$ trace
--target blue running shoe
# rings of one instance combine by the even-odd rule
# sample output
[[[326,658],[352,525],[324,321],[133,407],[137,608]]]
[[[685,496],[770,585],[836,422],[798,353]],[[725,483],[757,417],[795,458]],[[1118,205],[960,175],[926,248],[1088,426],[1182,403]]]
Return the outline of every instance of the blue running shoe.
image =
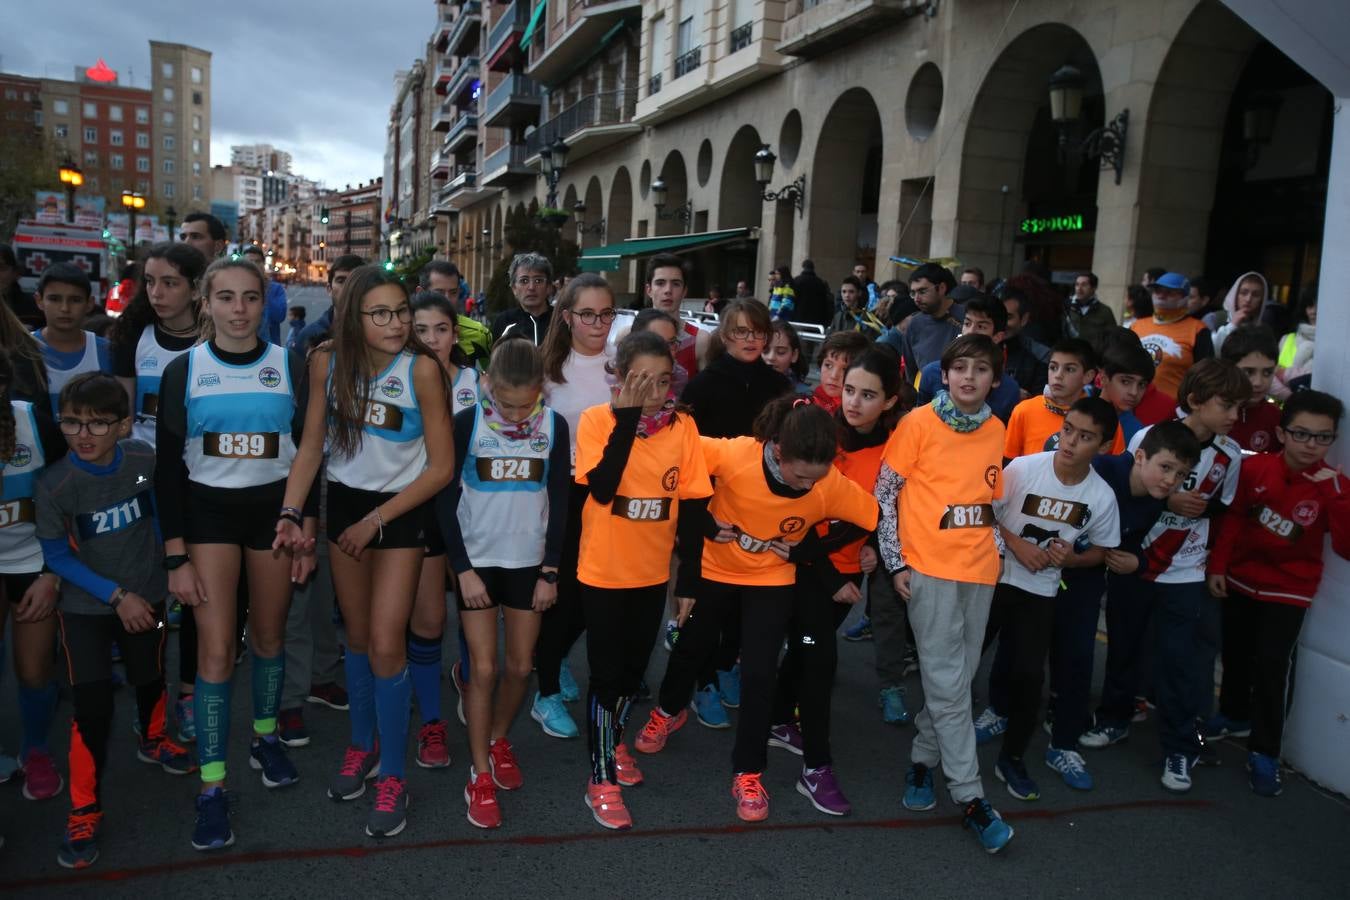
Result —
[[[1200,730],[1205,742],[1218,741],[1228,737],[1242,738],[1250,736],[1251,730],[1251,721],[1234,720],[1220,714],[1216,714],[1205,721]]]
[[[1081,735],[1078,742],[1080,747],[1091,749],[1102,749],[1124,741],[1129,737],[1129,727],[1109,725],[1098,725]]]
[[[881,690],[878,704],[882,711],[884,724],[902,725],[911,722],[911,715],[908,711],[904,701],[905,689],[899,686],[891,686]]]
[[[973,831],[984,849],[991,854],[999,852],[1007,845],[1014,835],[1013,829],[1007,824],[984,798],[979,798],[967,804],[963,818],[963,826]]]
[[[174,715],[177,725],[177,735],[180,742],[185,743],[193,743],[196,739],[194,702],[192,695],[180,696],[174,707]]]
[[[1074,750],[1063,750],[1049,747],[1045,755],[1045,762],[1048,767],[1060,774],[1065,784],[1075,790],[1091,790],[1094,785],[1092,777],[1088,771],[1082,756]]]
[[[855,625],[844,632],[843,637],[847,640],[853,642],[872,640],[873,636],[872,628],[870,618],[864,615]]]
[[[263,785],[268,788],[276,788],[291,785],[299,780],[298,772],[287,756],[284,748],[276,734],[260,737],[255,737],[251,746],[249,763],[251,768],[262,773],[261,778]]]
[[[568,739],[577,737],[579,732],[576,724],[567,710],[559,693],[545,697],[537,692],[530,711],[531,718],[538,722],[545,734],[555,738]]]
[[[741,675],[740,664],[736,663],[729,671],[718,670],[716,674],[722,704],[729,709],[739,708],[741,700]]]
[[[96,841],[103,813],[94,805],[70,811],[63,841],[58,851],[57,862],[61,867],[69,869],[81,869],[92,865],[100,857]]]
[[[726,729],[730,727],[730,720],[722,701],[720,693],[717,687],[713,685],[708,685],[697,692],[691,704],[700,724],[712,729]]]
[[[1006,732],[1008,725],[1008,718],[1000,715],[991,707],[986,708],[976,719],[974,724],[977,746],[985,745]]]
[[[195,850],[204,851],[224,848],[232,845],[235,840],[229,821],[231,813],[231,798],[219,786],[207,792],[199,794],[195,800],[196,820],[191,841]]]
[[[1005,784],[1009,794],[1018,800],[1031,801],[1039,799],[1040,795],[1039,789],[1035,782],[1030,777],[1022,760],[1004,757],[1000,757],[996,762],[995,773],[996,777]]]
[[[1268,797],[1278,797],[1282,792],[1279,760],[1274,757],[1259,753],[1253,752],[1249,754],[1247,766],[1250,774],[1249,784],[1253,792],[1259,796]]]
[[[927,811],[935,808],[937,804],[934,788],[934,782],[931,770],[924,764],[912,763],[905,777],[906,787],[901,804],[907,809],[913,811]]]
[[[560,691],[563,701],[569,703],[576,702],[580,696],[580,689],[578,684],[570,671],[569,663],[565,660],[560,664],[559,679]]]

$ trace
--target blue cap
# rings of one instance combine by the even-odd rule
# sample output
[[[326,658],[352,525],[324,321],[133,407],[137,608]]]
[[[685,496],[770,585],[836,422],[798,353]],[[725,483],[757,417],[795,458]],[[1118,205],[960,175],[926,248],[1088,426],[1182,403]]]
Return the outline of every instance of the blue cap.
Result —
[[[1171,290],[1188,291],[1190,287],[1188,279],[1184,276],[1175,272],[1167,272],[1153,283],[1156,286]]]

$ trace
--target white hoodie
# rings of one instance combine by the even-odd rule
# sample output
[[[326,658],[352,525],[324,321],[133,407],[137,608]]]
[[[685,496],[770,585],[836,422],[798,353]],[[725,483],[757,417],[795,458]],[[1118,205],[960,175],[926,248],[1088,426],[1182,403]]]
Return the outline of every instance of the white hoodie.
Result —
[[[1263,288],[1263,304],[1270,299],[1270,294],[1268,282],[1258,271],[1248,271],[1239,276],[1233,283],[1225,296],[1223,307],[1227,314],[1227,321],[1216,330],[1213,323],[1209,320],[1211,316],[1206,316],[1206,323],[1213,333],[1214,357],[1220,356],[1222,345],[1227,336],[1237,327],[1232,320],[1236,310],[1236,298],[1240,285],[1246,280],[1253,278],[1259,280]],[[1249,321],[1257,324],[1260,320],[1260,311],[1259,310],[1256,318]]]

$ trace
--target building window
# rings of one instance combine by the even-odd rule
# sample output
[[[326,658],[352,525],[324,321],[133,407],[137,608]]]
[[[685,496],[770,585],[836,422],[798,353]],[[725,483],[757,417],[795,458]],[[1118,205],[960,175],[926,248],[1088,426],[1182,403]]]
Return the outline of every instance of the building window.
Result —
[[[171,182],[165,182],[162,187],[162,196],[165,198],[170,199],[175,196],[175,185]]]
[[[193,154],[202,154],[202,143],[200,139],[194,138],[191,145]]]
[[[110,121],[117,122],[123,121],[123,108],[119,105],[109,105],[108,109],[108,113]]]
[[[137,124],[150,124],[150,111],[148,107],[137,107],[135,110],[135,120]]]
[[[124,167],[124,158],[122,154],[115,154],[110,154],[110,168],[119,170]]]
[[[83,102],[83,118],[97,118],[97,104],[93,102]]]
[[[12,88],[6,88],[4,92],[4,99],[12,101],[18,99],[18,93],[16,89]]]
[[[167,151],[172,151],[176,149],[176,139],[174,135],[165,135],[163,138],[163,149]]]
[[[191,69],[191,80],[193,84],[202,84],[204,79],[204,74],[202,68],[194,65]]]
[[[193,105],[199,106],[203,105],[203,95],[201,91],[192,91],[192,99]]]
[[[161,74],[163,78],[170,78],[174,77],[174,65],[170,62],[163,62],[161,65]]]
[[[137,132],[135,138],[136,147],[142,149],[150,149],[150,134],[146,132]]]
[[[163,111],[161,118],[162,124],[165,126],[172,126],[175,121],[174,113],[170,111]]]
[[[84,164],[87,166],[97,166],[99,157],[96,151],[86,151],[84,155]]]
[[[111,146],[124,146],[124,139],[123,132],[119,129],[114,129],[109,131],[109,141]]]
[[[148,173],[151,169],[151,161],[149,157],[141,156],[136,158],[136,168],[138,172]]]
[[[166,102],[173,102],[175,98],[174,88],[165,86],[162,90],[162,99]]]
[[[150,189],[150,182],[147,178],[138,180],[136,190],[137,190],[144,194],[148,194]]]
[[[36,126],[41,127],[43,123],[43,114],[41,110],[36,110],[33,115],[33,120]]]
[[[200,161],[192,161],[192,174],[195,176],[200,176],[202,173],[202,165]]]
[[[203,197],[203,191],[201,185],[195,183],[192,190],[193,200],[201,200]]]
[[[65,124],[59,124],[54,126],[54,136],[59,139],[64,139],[68,138],[68,126]]]
[[[57,115],[69,115],[69,105],[67,100],[61,99],[53,100],[53,112]]]
[[[203,120],[201,115],[193,115],[192,123],[193,125],[193,130],[199,132],[202,130]]]
[[[175,161],[171,159],[163,160],[162,168],[164,174],[175,174]]]
[[[85,127],[83,131],[83,138],[85,143],[97,143],[97,129],[93,127]]]

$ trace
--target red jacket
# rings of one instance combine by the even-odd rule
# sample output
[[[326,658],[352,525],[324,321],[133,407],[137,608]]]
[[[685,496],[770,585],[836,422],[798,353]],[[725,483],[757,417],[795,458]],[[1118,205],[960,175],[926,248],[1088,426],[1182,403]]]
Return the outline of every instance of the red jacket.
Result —
[[[1308,607],[1323,575],[1323,536],[1330,531],[1334,553],[1350,559],[1350,482],[1324,463],[1299,473],[1289,470],[1282,454],[1261,454],[1243,459],[1236,498],[1220,522],[1217,536],[1208,561],[1208,574],[1226,574],[1230,588],[1265,601]],[[1322,480],[1313,480],[1319,470],[1333,473]]]
[[[1276,427],[1280,425],[1282,411],[1279,405],[1267,398],[1255,404],[1241,406],[1238,421],[1229,433],[1229,437],[1236,441],[1243,450],[1253,453],[1278,452],[1281,446],[1276,434]]]

